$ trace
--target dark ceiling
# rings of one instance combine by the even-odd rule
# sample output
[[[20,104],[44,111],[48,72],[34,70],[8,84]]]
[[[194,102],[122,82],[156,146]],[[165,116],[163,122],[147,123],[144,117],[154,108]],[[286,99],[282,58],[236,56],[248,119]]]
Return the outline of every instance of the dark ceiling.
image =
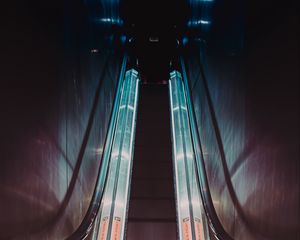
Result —
[[[139,61],[139,70],[141,71],[142,79],[148,82],[160,82],[168,79],[170,61],[173,59],[176,54],[176,42],[185,25],[188,14],[188,5],[186,0],[153,0],[149,1],[127,0],[121,1],[121,17],[124,21],[126,31],[133,37],[133,52]]]
[[[186,18],[188,14],[188,6],[186,0],[153,0],[149,1],[129,0],[124,0],[120,2],[121,17],[125,20],[125,24],[132,25],[133,23],[136,27],[136,31],[147,35],[150,34],[157,34],[161,35],[164,34],[168,34],[172,29],[174,25],[183,26],[185,23]]]

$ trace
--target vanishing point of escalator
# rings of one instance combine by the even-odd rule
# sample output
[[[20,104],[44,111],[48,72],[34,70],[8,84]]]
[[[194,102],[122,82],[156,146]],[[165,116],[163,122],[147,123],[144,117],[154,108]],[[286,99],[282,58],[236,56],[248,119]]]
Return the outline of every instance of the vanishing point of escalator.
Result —
[[[168,85],[141,84],[138,110],[136,128],[136,132],[133,167],[127,227],[127,240],[163,240],[167,239],[169,240],[176,239],[176,214],[174,194],[171,136],[169,103],[168,94]]]

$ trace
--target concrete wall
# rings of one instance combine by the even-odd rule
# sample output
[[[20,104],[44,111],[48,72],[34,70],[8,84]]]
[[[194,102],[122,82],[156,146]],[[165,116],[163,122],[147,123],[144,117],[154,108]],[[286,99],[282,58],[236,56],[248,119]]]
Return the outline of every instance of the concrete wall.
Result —
[[[186,61],[188,77],[192,88],[192,94],[212,198],[218,215],[225,228],[234,239],[295,239],[299,238],[299,89],[299,46],[298,23],[294,6],[289,2],[278,4],[269,1],[262,3],[252,3],[236,1],[219,1],[201,8],[190,16],[195,19],[201,17],[211,22],[202,28],[199,39],[189,40],[186,49]]]

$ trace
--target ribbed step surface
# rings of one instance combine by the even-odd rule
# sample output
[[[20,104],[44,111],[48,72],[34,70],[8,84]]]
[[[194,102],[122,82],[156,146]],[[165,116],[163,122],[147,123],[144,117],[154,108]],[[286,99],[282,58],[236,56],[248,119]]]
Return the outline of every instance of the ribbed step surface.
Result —
[[[135,146],[132,177],[131,194],[130,198],[127,231],[127,239],[130,240],[171,240],[176,239],[176,215],[174,194],[172,156],[172,152],[170,130],[170,118],[168,92],[167,85],[141,85],[140,95],[137,118]]]

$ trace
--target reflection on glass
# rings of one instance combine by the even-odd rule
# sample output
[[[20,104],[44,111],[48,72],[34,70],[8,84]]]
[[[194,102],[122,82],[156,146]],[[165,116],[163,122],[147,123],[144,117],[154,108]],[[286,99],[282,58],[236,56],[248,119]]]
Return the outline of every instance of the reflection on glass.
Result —
[[[172,138],[173,152],[173,160],[175,175],[176,192],[178,225],[179,235],[179,239],[188,240],[192,239],[199,240],[209,239],[207,232],[207,226],[203,209],[199,190],[197,180],[195,161],[192,138],[190,128],[190,120],[187,107],[185,89],[182,80],[181,75],[177,70],[170,73],[169,87],[169,91],[171,111]]]
[[[114,138],[110,160],[109,172],[103,200],[101,206],[100,223],[97,240],[105,240],[110,239],[117,240],[124,239],[124,233],[129,195],[128,197],[133,154],[133,146],[135,134],[135,125],[137,106],[139,83],[138,72],[132,69],[126,72],[125,79],[123,83],[119,108]]]

